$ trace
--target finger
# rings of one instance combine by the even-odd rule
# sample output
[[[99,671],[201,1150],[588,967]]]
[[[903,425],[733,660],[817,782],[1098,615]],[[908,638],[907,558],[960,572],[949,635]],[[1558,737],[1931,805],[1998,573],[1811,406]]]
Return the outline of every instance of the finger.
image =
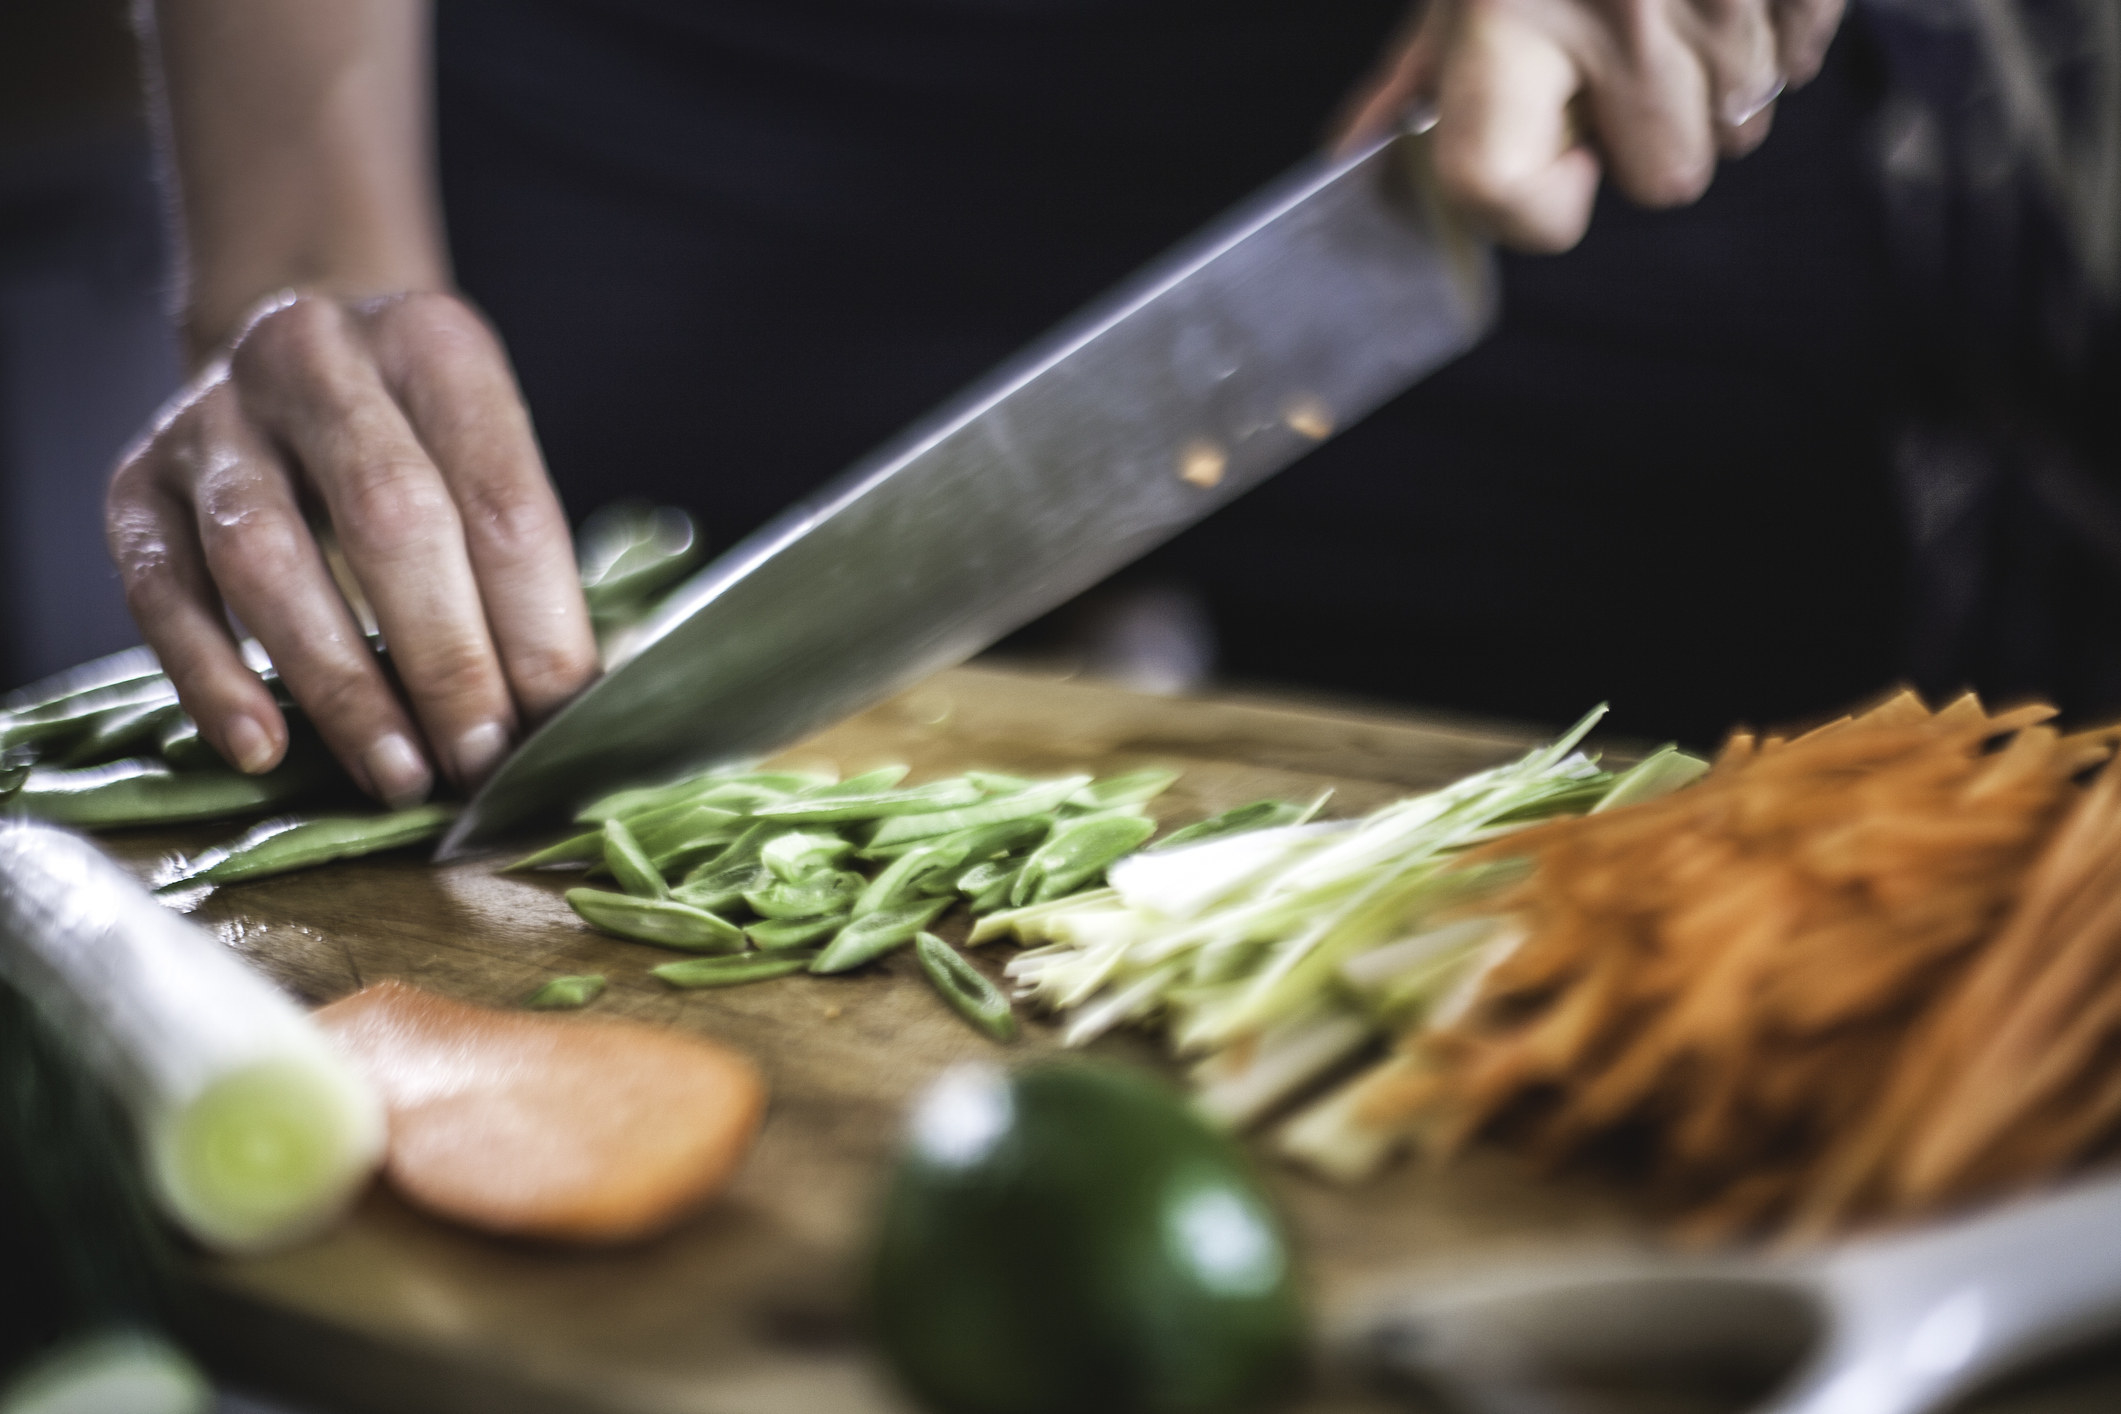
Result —
[[[1588,224],[1599,179],[1599,159],[1579,142],[1570,109],[1581,82],[1576,62],[1549,33],[1510,9],[1474,5],[1451,30],[1440,57],[1436,93],[1438,120],[1433,136],[1436,173],[1445,196],[1508,243],[1526,250],[1554,252],[1576,245]]]
[[[1777,37],[1779,63],[1788,83],[1793,86],[1802,85],[1817,75],[1845,12],[1845,0],[1774,0],[1772,18]]]
[[[163,421],[149,438],[129,452],[114,475],[106,497],[107,542],[135,622],[204,737],[235,767],[253,775],[271,769],[283,759],[288,740],[285,720],[269,689],[242,660],[198,543],[191,505],[175,488],[180,469],[171,463],[190,459],[176,447],[195,435],[196,404]]]
[[[1714,118],[1717,97],[1703,58],[1675,25],[1673,12],[1661,3],[1631,7],[1625,30],[1603,30],[1579,52],[1586,76],[1587,104],[1608,171],[1615,185],[1636,202],[1649,207],[1670,207],[1693,202],[1707,189],[1713,174],[1718,149]]]
[[[1332,151],[1344,154],[1389,132],[1405,120],[1418,103],[1433,97],[1435,58],[1448,23],[1447,4],[1435,3],[1421,7],[1419,21],[1388,48],[1382,67],[1365,82],[1333,126]]]
[[[1766,0],[1693,0],[1673,7],[1673,24],[1682,41],[1692,48],[1708,79],[1714,123],[1712,130],[1719,151],[1730,156],[1749,151],[1765,137],[1767,124],[1756,120],[1782,92],[1784,81],[1780,66],[1777,37]]]
[[[414,726],[383,674],[365,636],[332,579],[322,553],[306,523],[291,476],[264,439],[240,417],[230,416],[216,438],[216,455],[197,471],[191,489],[197,536],[205,564],[228,607],[258,639],[286,686],[361,787],[396,807],[416,803],[430,792],[434,777],[418,751]]]
[[[487,622],[515,701],[529,719],[546,716],[580,689],[598,670],[597,652],[566,519],[545,470],[528,417],[498,339],[469,307],[446,295],[398,296],[365,312],[368,336],[386,383],[441,473],[462,519],[465,544],[486,610]],[[461,762],[473,780],[484,775],[485,765]],[[507,743],[497,742],[493,762]]]
[[[370,354],[343,310],[327,300],[303,299],[285,306],[247,332],[233,357],[245,407],[287,448],[324,501],[348,565],[374,611],[400,681],[444,771],[463,784],[475,779],[513,734],[515,713],[465,548],[462,525],[446,485],[383,383]]]

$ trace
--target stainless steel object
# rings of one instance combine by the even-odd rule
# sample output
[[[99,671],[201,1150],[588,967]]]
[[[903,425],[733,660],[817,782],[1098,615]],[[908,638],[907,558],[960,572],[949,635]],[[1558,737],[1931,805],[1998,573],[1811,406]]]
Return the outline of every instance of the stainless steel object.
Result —
[[[1374,1375],[1423,1387],[1455,1407],[1495,1414],[1552,1414],[1589,1408],[1641,1407],[1641,1388],[1753,1385],[1762,1397],[1742,1406],[1768,1414],[1920,1414],[1944,1408],[1990,1380],[2040,1358],[2121,1328],[2121,1179],[2109,1178],[1910,1234],[1858,1242],[1807,1257],[1750,1261],[1651,1261],[1566,1267],[1497,1278],[1483,1286],[1412,1294],[1386,1302],[1358,1322],[1355,1358]]]
[[[1450,227],[1420,174],[1423,138],[1401,133],[1345,158],[1302,170],[1259,195],[715,562],[676,592],[605,676],[528,739],[479,793],[441,849],[445,858],[558,819],[584,796],[651,773],[759,754],[790,742],[972,653],[1101,579],[1285,466],[1477,342],[1493,319],[1493,276],[1486,252]]]

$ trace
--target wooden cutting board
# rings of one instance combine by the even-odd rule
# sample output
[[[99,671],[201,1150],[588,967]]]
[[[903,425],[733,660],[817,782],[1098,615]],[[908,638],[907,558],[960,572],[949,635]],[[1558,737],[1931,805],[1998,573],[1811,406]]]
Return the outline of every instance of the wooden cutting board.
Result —
[[[575,1252],[496,1240],[427,1220],[378,1190],[329,1238],[272,1258],[202,1263],[184,1315],[188,1335],[230,1379],[326,1410],[410,1414],[882,1414],[907,1408],[864,1352],[858,1331],[860,1255],[868,1214],[910,1099],[948,1064],[1000,1053],[944,1009],[904,956],[850,977],[793,979],[724,991],[676,993],[646,973],[670,954],[589,932],[560,901],[565,879],[497,875],[491,863],[433,868],[410,856],[355,862],[225,890],[200,905],[196,919],[309,1001],[321,1003],[388,976],[473,1002],[511,1006],[553,974],[602,971],[611,983],[595,1010],[684,1027],[739,1046],[760,1060],[774,1093],[762,1138],[738,1181],[718,1204],[666,1237],[619,1251]],[[1355,814],[1518,754],[1533,737],[1477,725],[1250,700],[1156,698],[1075,682],[961,668],[826,732],[781,758],[853,771],[896,760],[913,765],[916,780],[980,766],[1035,774],[1169,765],[1184,774],[1154,809],[1176,823],[1263,796],[1305,797],[1331,785],[1334,814]],[[1361,1189],[1336,1189],[1269,1162],[1271,1177],[1298,1230],[1317,1310],[1328,1323],[1387,1282],[1468,1271],[1491,1260],[1641,1246],[1649,1237],[1610,1196],[1543,1184],[1496,1155],[1437,1172],[1408,1165]],[[143,871],[171,848],[196,848],[215,832],[121,838],[112,847]],[[1322,1387],[1302,1407],[1311,1414],[1378,1407]],[[1101,1048],[1164,1065],[1146,1039],[1117,1036]],[[1052,1030],[1035,1022],[1013,1054],[1054,1048]]]

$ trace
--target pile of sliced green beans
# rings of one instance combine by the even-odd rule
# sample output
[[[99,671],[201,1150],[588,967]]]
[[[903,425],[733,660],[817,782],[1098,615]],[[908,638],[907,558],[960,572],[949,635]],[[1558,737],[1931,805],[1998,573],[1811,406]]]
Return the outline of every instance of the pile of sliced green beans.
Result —
[[[999,1041],[1015,1036],[1008,998],[928,928],[958,901],[975,913],[1061,898],[1099,882],[1108,866],[1145,843],[1156,829],[1144,806],[1177,779],[1174,772],[1149,768],[1096,781],[1084,774],[1043,781],[984,771],[906,787],[907,767],[891,765],[843,781],[801,772],[703,772],[663,786],[625,790],[596,801],[578,814],[579,832],[516,862],[514,870],[568,868],[608,878],[611,885],[568,889],[566,901],[586,921],[607,934],[700,955],[651,970],[676,987],[725,987],[806,972],[831,975],[861,967],[910,944],[938,993],[974,1026]]]

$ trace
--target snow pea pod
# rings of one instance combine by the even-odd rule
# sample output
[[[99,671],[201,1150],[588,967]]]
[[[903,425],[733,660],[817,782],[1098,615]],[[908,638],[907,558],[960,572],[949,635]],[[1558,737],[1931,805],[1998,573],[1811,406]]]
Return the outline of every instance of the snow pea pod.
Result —
[[[754,812],[757,818],[795,824],[859,822],[896,815],[922,813],[971,804],[981,799],[984,792],[963,778],[941,781],[901,790],[890,790],[859,795],[821,792],[780,803],[762,806]]]
[[[91,830],[193,822],[253,813],[291,804],[332,782],[330,764],[309,759],[291,760],[265,775],[251,776],[225,769],[178,772],[153,758],[132,758],[99,766],[74,769],[33,769],[10,808],[47,821]]]
[[[1177,780],[1179,773],[1166,769],[1150,768],[1122,774],[1097,781],[1075,793],[1068,801],[1069,806],[1092,811],[1103,811],[1122,806],[1141,804],[1159,795]]]
[[[33,757],[28,751],[19,749],[0,750],[0,804],[11,799],[20,789],[27,779],[33,764]]]
[[[1156,851],[1192,844],[1225,835],[1295,823],[1307,815],[1306,807],[1293,802],[1267,799],[1232,808],[1174,832],[1149,848]]]
[[[910,941],[950,905],[948,899],[933,899],[882,910],[854,920],[839,932],[810,967],[811,971],[822,974],[843,972],[875,960]]]
[[[625,823],[617,818],[605,821],[603,827],[603,862],[625,894],[643,898],[665,900],[671,897],[670,888]]]
[[[984,825],[977,825],[946,835],[865,848],[858,855],[865,860],[890,860],[900,858],[909,851],[945,841],[963,842],[966,861],[971,864],[1043,840],[1058,818],[1047,812]]]
[[[770,919],[747,926],[745,932],[754,946],[763,951],[777,951],[823,943],[851,921],[845,912],[820,917],[804,919]]]
[[[863,880],[857,873],[820,870],[795,882],[777,879],[745,891],[743,896],[752,911],[767,919],[808,919],[848,912],[850,905],[863,890]]]
[[[581,974],[553,977],[535,991],[522,1003],[527,1009],[579,1009],[595,1000],[606,988],[606,977],[601,974]]]
[[[684,904],[716,912],[741,901],[748,890],[765,887],[773,881],[772,875],[753,861],[727,866],[717,865],[694,871],[673,889],[673,897]]]
[[[415,845],[437,838],[458,815],[456,806],[428,805],[374,816],[313,818],[288,817],[262,823],[236,840],[198,856],[174,878],[160,886],[161,892],[201,884],[222,885],[292,872],[332,862]]]
[[[870,844],[877,847],[953,833],[965,829],[1016,820],[1053,811],[1090,780],[1088,776],[1074,776],[1031,786],[1012,795],[996,797],[963,807],[924,814],[888,817],[880,822]]]
[[[1010,890],[1010,901],[1014,907],[1054,899],[1072,892],[1103,872],[1107,867],[1142,844],[1154,833],[1154,823],[1146,818],[1127,815],[1099,815],[1057,827],[1053,836],[1029,857]]]
[[[922,885],[938,876],[952,876],[964,865],[969,843],[956,835],[910,850],[894,861],[862,890],[853,905],[853,915],[860,917],[906,903],[922,892]]]
[[[601,828],[572,836],[522,858],[504,867],[502,872],[517,872],[566,866],[585,867],[602,862],[604,853],[604,837]]]
[[[111,708],[94,714],[85,730],[61,755],[58,764],[65,766],[92,765],[126,756],[152,743],[158,747],[164,725],[185,715],[180,705],[171,697]]]
[[[651,974],[672,985],[683,988],[703,988],[733,986],[784,977],[807,969],[816,958],[816,949],[782,951],[765,954],[750,953],[734,956],[687,959],[650,968]]]
[[[1019,1028],[1010,1002],[994,983],[970,964],[958,951],[932,933],[920,932],[915,939],[915,957],[928,980],[949,1005],[975,1028],[997,1042],[1006,1043],[1015,1039]]]
[[[681,840],[651,856],[656,868],[667,877],[687,875],[702,865],[718,861],[728,848],[742,833],[742,827],[714,828]]]
[[[959,876],[956,890],[967,900],[968,908],[975,914],[989,913],[1008,905],[1012,888],[1023,867],[1023,860],[989,860],[974,866]]]
[[[744,932],[715,914],[674,900],[643,898],[587,888],[575,888],[566,892],[565,900],[575,912],[594,927],[623,938],[686,951],[721,954],[741,951],[745,945]]]
[[[691,517],[676,508],[624,503],[599,509],[582,527],[578,547],[582,591],[594,624],[601,632],[625,625],[647,613],[650,598],[688,572],[699,560],[703,548]]]
[[[795,883],[814,873],[830,868],[851,851],[851,843],[835,834],[792,830],[766,841],[760,849],[759,861],[783,881]]]
[[[180,713],[174,718],[164,723],[157,740],[157,749],[162,759],[180,770],[194,769],[217,762],[219,756],[201,735],[196,723],[186,714]]]

